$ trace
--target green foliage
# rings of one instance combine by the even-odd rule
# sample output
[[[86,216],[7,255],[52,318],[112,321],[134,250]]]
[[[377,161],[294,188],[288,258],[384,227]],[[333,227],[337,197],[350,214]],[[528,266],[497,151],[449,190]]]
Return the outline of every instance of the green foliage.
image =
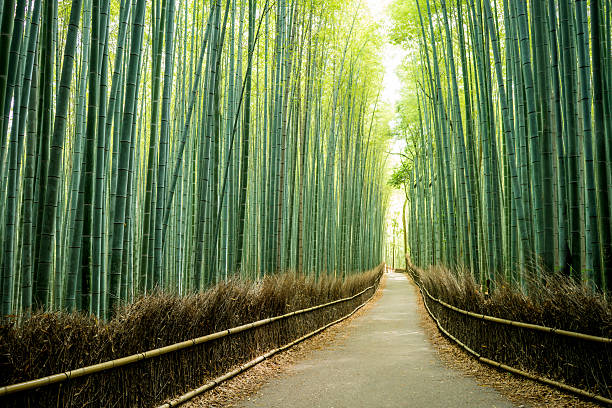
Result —
[[[402,188],[411,182],[412,168],[412,163],[407,160],[403,160],[399,166],[394,169],[390,178],[388,184],[397,189]]]
[[[378,103],[383,35],[358,1],[216,0],[211,2],[166,0],[102,0],[24,1],[4,1],[0,74],[0,128],[2,132],[0,179],[0,234],[3,238],[1,289],[3,314],[29,312],[32,308],[82,310],[103,317],[111,317],[117,306],[158,289],[186,295],[238,274],[254,279],[292,269],[307,275],[347,276],[379,264],[383,256],[383,225],[387,187],[384,178],[384,155],[390,134],[388,108]]]
[[[602,114],[610,109],[610,82],[603,79],[611,77],[610,46],[609,2],[555,0],[528,2],[500,0],[396,0],[391,7],[391,39],[408,50],[402,68],[402,98],[398,106],[397,135],[406,139],[413,165],[402,164],[394,173],[390,184],[397,187],[405,186],[410,216],[408,236],[413,262],[421,266],[440,263],[450,267],[466,266],[480,282],[502,272],[508,279],[521,284],[526,270],[535,267],[564,272],[592,288],[610,292],[612,277],[610,203],[612,167],[610,138],[611,118]],[[417,180],[408,186],[403,180]]]

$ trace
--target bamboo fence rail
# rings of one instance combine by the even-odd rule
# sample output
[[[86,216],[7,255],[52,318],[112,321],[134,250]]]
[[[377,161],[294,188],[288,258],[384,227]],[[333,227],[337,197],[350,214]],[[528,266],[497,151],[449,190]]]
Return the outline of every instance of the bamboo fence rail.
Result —
[[[246,324],[200,337],[117,359],[88,366],[24,382],[4,386],[0,388],[0,398],[8,395],[54,384],[116,368],[191,347],[262,326],[293,316],[311,312],[320,309],[351,300],[376,287],[376,285],[371,285],[358,293],[349,297],[340,299],[323,304]]]
[[[177,406],[215,387],[221,383],[236,376],[260,363],[278,353],[288,349],[301,342],[352,316],[372,299],[373,295],[364,302],[348,314],[289,343],[276,349],[271,350],[266,353],[227,373],[203,385],[203,386],[193,390],[173,400],[160,405],[158,408],[168,408]]]
[[[575,332],[539,325],[515,321],[510,320],[467,311],[456,307],[432,296],[424,286],[422,288],[429,299],[449,309],[473,318],[489,321],[501,324],[524,328],[538,331],[551,333],[563,336],[571,337],[580,339],[607,344],[612,344],[612,339],[604,337],[596,336]]]
[[[612,344],[612,338],[590,335],[582,333],[533,324],[510,320],[472,312],[458,308],[435,297],[430,294],[425,287],[420,284],[415,278],[414,274],[416,270],[413,265],[409,265],[409,269],[412,271],[411,276],[421,291],[425,291],[427,297],[446,308],[470,317],[482,320],[489,321],[501,324],[524,328],[532,330],[551,333],[563,336],[571,337],[580,339],[607,344]]]
[[[446,308],[476,319],[484,320],[502,324],[561,335],[580,339],[608,344],[612,344],[612,339],[589,335],[532,324],[529,324],[475,313],[460,309],[434,297],[413,276],[415,269],[410,266],[411,275],[423,298],[426,309],[428,313],[441,331],[479,361],[503,370],[570,392],[596,401],[600,403],[612,406],[612,399],[607,398],[588,391],[584,390],[521,370],[484,357],[480,354],[462,342],[445,329],[430,309],[425,300],[427,297]]]

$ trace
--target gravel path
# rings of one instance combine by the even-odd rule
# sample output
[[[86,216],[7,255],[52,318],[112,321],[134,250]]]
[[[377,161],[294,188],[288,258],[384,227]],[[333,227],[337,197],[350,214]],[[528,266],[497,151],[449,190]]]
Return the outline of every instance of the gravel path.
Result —
[[[273,380],[239,406],[244,407],[294,408],[319,407],[332,408],[353,407],[512,407],[513,405],[494,390],[480,386],[473,379],[446,367],[441,363],[420,326],[416,308],[416,295],[405,276],[398,273],[389,273],[382,297],[368,313],[354,321],[347,331],[346,338],[330,347],[314,352],[305,359],[297,363],[287,375]]]

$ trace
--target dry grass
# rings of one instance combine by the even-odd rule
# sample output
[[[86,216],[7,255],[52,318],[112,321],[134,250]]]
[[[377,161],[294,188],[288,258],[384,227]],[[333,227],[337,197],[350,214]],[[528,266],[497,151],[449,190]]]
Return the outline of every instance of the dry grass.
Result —
[[[421,273],[421,280],[431,295],[463,309],[505,318],[511,320],[520,321],[605,337],[612,337],[612,304],[601,295],[594,293],[578,283],[561,274],[549,273],[539,277],[528,275],[524,281],[525,291],[519,290],[499,277],[490,295],[485,294],[474,280],[473,275],[466,270],[455,274],[443,268],[433,267]]]
[[[309,307],[352,295],[379,281],[382,272],[380,267],[372,271],[350,277],[345,280],[326,278],[317,281],[293,274],[283,274],[269,277],[259,283],[236,280],[220,284],[203,293],[180,298],[174,295],[160,294],[143,298],[121,309],[112,321],[105,323],[81,314],[43,313],[35,315],[19,326],[0,327],[0,385],[21,382],[160,347],[270,317]],[[303,335],[346,314],[373,294],[371,290],[353,300],[305,314],[292,317],[252,330],[149,360],[62,384],[50,386],[2,400],[2,406],[149,406],[198,386],[240,364]]]
[[[386,278],[384,274],[377,291],[368,303],[349,318],[302,342],[288,350],[278,354],[245,372],[186,403],[184,408],[228,408],[236,406],[253,395],[274,378],[290,373],[295,364],[306,358],[313,352],[336,345],[347,338],[347,332],[353,321],[368,312],[382,296]]]
[[[535,408],[569,408],[573,407],[594,408],[600,406],[594,403],[589,402],[551,387],[488,366],[479,362],[460,347],[441,333],[436,324],[426,311],[420,293],[417,297],[417,308],[420,319],[420,323],[443,363],[453,369],[458,370],[474,378],[481,386],[493,388],[518,406],[527,406]],[[414,290],[419,291],[415,285]]]
[[[442,268],[432,268],[426,271],[416,270],[417,275],[413,274],[433,296],[462,309],[503,318],[605,337],[612,337],[612,305],[601,296],[591,292],[571,280],[560,275],[547,275],[543,277],[526,279],[524,292],[500,280],[493,285],[495,289],[489,294],[483,293],[468,272],[453,274]],[[429,300],[428,305],[444,327],[468,346],[485,357],[542,376],[593,392],[608,398],[612,397],[612,345],[599,343],[483,321],[466,316],[445,308]]]

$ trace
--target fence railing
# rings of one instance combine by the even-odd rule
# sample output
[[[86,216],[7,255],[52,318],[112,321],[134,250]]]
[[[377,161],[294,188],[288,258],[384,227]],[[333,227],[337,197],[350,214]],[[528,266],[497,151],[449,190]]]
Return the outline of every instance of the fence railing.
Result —
[[[426,296],[430,299],[446,308],[470,317],[477,319],[494,322],[500,324],[523,328],[537,331],[546,332],[558,335],[576,338],[596,342],[608,344],[612,344],[612,339],[610,338],[596,336],[539,325],[527,323],[505,319],[472,312],[458,308],[439,299],[431,295],[424,286],[420,285],[424,291]]]
[[[511,326],[529,330],[594,342],[608,345],[612,343],[612,339],[605,337],[596,336],[539,325],[510,320],[473,312],[458,308],[431,295],[419,279],[419,270],[408,261],[409,268],[409,272],[420,291],[427,311],[441,331],[448,337],[477,359],[482,362],[500,369],[549,385],[553,386],[596,401],[608,405],[612,406],[612,399],[557,381],[530,373],[485,357],[465,344],[445,328],[429,307],[427,300],[428,299],[442,306],[442,307],[477,320],[488,321],[498,324]]]
[[[376,287],[376,283],[351,296],[340,299],[323,304],[273,317],[268,318],[185,341],[120,358],[36,379],[0,387],[0,397],[1,397],[75,379],[81,377],[91,375],[156,357],[188,348],[228,336],[270,324],[276,321],[286,319],[290,317],[307,313],[334,305],[352,300],[372,289]]]
[[[251,368],[278,353],[290,348],[299,343],[350,317],[367,304],[372,298],[374,294],[372,295],[348,314],[317,329],[293,341],[278,348],[271,350],[266,353],[211,381],[198,388],[193,390],[159,406],[158,408],[171,408],[182,404],[228,380]],[[372,286],[365,290],[373,288]]]

